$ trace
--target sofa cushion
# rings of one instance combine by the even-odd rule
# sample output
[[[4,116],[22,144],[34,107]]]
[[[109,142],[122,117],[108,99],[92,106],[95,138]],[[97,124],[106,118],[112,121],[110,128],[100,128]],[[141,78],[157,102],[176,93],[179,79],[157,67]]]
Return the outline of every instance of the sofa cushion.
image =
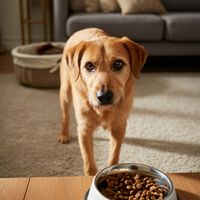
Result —
[[[98,13],[94,14],[94,13],[89,14],[85,13],[80,13],[78,14],[72,14],[67,21],[67,25],[66,26],[67,30],[67,34],[70,35],[79,30],[84,28],[93,27],[101,28],[107,32],[111,35],[118,37],[127,36],[133,40],[142,41],[158,41],[163,39],[163,33],[164,23],[163,19],[159,16],[152,14],[142,14],[126,15],[122,15],[119,13],[110,13],[106,14],[102,13]]]
[[[138,13],[156,13],[161,14],[165,13],[165,9],[160,0],[125,0],[127,1],[121,0],[117,0],[120,6],[121,10],[121,11],[123,14]]]
[[[162,16],[166,23],[165,39],[172,41],[200,41],[200,13],[169,13]]]
[[[90,13],[91,12],[95,12],[100,10],[100,8],[99,1],[97,0],[84,0],[85,6],[85,11]]]
[[[165,7],[168,11],[200,11],[200,0],[161,0],[161,1]]]
[[[113,12],[119,12],[120,10],[120,8],[117,2],[117,0],[99,0],[101,11],[106,12],[104,13]]]

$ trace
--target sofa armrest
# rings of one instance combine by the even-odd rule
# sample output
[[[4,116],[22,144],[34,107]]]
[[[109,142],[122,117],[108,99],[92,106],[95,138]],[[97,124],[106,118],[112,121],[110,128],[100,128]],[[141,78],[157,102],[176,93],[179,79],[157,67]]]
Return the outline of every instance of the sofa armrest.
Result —
[[[67,38],[65,32],[66,34],[66,22],[69,12],[68,0],[53,0],[53,28],[54,40],[57,41],[66,41]]]

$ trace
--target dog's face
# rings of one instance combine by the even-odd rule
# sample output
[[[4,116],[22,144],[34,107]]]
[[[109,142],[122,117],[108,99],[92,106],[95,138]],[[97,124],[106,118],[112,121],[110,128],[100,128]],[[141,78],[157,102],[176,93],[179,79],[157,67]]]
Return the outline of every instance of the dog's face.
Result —
[[[89,102],[91,106],[95,107],[104,106],[104,108],[119,104],[124,100],[125,96],[125,88],[127,83],[134,74],[136,78],[139,78],[139,74],[142,67],[146,59],[147,55],[145,49],[141,46],[131,41],[127,38],[122,38],[122,39],[110,37],[105,37],[104,39],[87,42],[82,42],[78,45],[69,50],[66,57],[68,65],[73,72],[75,79],[82,78],[83,81],[87,89],[87,97]]]

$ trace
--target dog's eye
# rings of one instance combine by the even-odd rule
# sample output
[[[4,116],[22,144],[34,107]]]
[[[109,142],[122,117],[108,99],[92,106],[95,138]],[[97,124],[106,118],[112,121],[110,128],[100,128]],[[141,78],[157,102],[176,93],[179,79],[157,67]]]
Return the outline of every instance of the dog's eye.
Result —
[[[87,62],[85,66],[85,67],[89,73],[90,72],[91,72],[95,70],[95,66],[90,62]]]
[[[119,60],[117,60],[113,63],[112,67],[114,71],[119,71],[123,68],[124,64],[123,61]]]

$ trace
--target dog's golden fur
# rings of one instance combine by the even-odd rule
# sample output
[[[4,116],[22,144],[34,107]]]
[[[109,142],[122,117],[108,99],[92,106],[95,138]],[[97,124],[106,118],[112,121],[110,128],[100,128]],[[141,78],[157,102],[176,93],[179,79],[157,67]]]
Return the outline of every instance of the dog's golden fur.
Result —
[[[126,121],[132,105],[134,93],[133,89],[134,83],[134,77],[139,78],[140,71],[145,62],[147,55],[146,50],[140,45],[130,40],[126,37],[121,38],[111,37],[107,35],[104,31],[95,28],[85,29],[77,32],[70,37],[65,46],[61,63],[60,70],[61,85],[60,90],[60,101],[62,113],[62,128],[59,137],[59,142],[64,143],[68,142],[69,138],[69,107],[71,100],[73,100],[73,104],[78,127],[77,127],[79,142],[83,159],[85,175],[94,175],[97,171],[93,152],[93,133],[97,126],[101,125],[110,131],[110,150],[108,163],[111,165],[118,163],[121,145],[124,137],[126,126]],[[112,103],[106,105],[102,105],[98,102],[97,93],[102,90],[105,91],[112,91],[113,95]],[[113,62],[120,60],[120,64],[123,67],[118,70],[113,69]],[[90,63],[91,70],[86,67]]]

